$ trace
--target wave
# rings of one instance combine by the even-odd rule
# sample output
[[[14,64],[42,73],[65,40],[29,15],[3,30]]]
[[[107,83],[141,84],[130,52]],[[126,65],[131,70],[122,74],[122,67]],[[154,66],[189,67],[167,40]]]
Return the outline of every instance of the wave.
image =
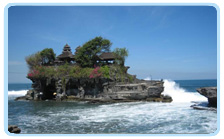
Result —
[[[188,92],[184,89],[180,87],[177,83],[171,80],[166,80],[168,79],[164,80],[164,90],[162,94],[164,95],[168,95],[172,97],[174,103],[175,102],[207,102],[207,98],[203,96],[196,92]]]
[[[14,91],[8,91],[8,96],[24,96],[27,92],[29,90],[22,90],[16,91],[12,90]]]

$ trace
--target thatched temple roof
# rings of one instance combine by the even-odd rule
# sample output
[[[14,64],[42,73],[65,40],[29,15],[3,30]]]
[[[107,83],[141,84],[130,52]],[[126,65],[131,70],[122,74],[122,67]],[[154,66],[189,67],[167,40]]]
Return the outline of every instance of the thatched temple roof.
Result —
[[[69,58],[74,59],[74,55],[72,54],[70,46],[67,44],[66,44],[63,49],[62,54],[61,54],[56,58],[60,59]]]
[[[100,60],[115,60],[115,57],[113,53],[111,52],[104,52],[106,53],[102,53],[99,57]]]
[[[70,46],[67,44],[66,44],[63,49],[62,54],[61,54],[58,56],[57,57],[55,61],[56,63],[64,61],[69,61],[74,60],[74,55],[72,54]]]

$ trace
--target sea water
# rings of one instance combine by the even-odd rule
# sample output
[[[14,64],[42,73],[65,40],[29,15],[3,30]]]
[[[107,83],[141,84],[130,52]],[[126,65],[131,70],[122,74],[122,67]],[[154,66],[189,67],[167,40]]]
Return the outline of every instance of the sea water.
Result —
[[[191,107],[195,102],[200,102],[207,103],[207,99],[196,92],[196,88],[211,86],[217,86],[217,80],[180,80],[178,81],[164,80],[165,89],[163,93],[165,95],[170,95],[173,99],[172,103],[135,102],[107,104],[90,104],[86,102],[65,102],[43,101],[39,102],[31,101],[14,101],[14,98],[20,96],[25,95],[27,90],[31,88],[31,84],[9,84],[8,99],[8,125],[16,125],[22,130],[21,133],[27,134],[178,134],[205,134],[214,133],[217,129],[217,112],[209,110],[196,110]]]

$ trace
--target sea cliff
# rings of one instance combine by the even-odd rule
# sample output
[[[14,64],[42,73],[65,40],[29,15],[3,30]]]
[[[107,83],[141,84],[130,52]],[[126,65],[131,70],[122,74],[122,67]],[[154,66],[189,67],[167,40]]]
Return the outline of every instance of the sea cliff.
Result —
[[[77,101],[89,101],[93,103],[98,102],[104,102],[102,103],[111,102],[119,102],[140,101],[163,102],[171,102],[172,98],[168,96],[164,96],[161,94],[164,90],[163,81],[147,81],[135,79],[131,82],[127,80],[126,82],[116,82],[110,79],[100,78],[88,79],[90,78],[82,78],[78,79],[74,78],[67,78],[62,81],[62,79],[58,79],[52,78],[51,79],[47,78],[48,79],[32,79],[33,83],[32,85],[33,89],[28,91],[26,96],[20,97],[15,100],[37,100],[35,101],[42,100],[70,101],[74,100]]]

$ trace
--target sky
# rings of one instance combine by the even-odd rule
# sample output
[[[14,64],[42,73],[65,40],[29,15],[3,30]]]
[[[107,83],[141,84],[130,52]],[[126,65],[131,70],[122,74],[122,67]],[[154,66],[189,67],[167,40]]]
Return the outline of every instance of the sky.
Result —
[[[130,67],[128,73],[135,75],[141,79],[149,78],[154,79],[188,80],[193,79],[217,79],[217,12],[215,8],[211,6],[13,6],[8,9],[8,79],[9,83],[30,83],[31,81],[26,78],[28,72],[28,68],[25,61],[25,57],[47,48],[53,48],[56,55],[61,54],[63,48],[66,43],[71,46],[73,55],[76,47],[98,36],[108,39],[113,43],[111,50],[117,47],[126,47],[129,51],[129,55],[126,61],[125,65]]]

